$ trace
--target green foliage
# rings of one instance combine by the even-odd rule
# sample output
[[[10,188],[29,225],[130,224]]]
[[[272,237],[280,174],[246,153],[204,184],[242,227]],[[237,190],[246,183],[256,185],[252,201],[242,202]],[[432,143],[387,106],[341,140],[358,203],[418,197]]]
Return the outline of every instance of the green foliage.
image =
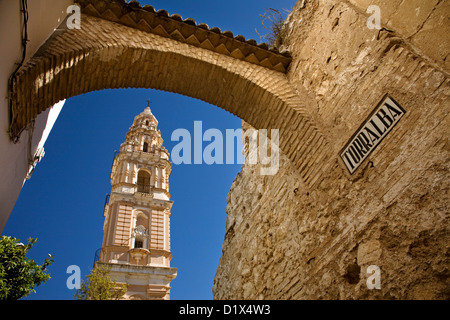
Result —
[[[110,270],[106,265],[97,264],[91,272],[91,274],[87,276],[87,280],[82,282],[74,297],[79,300],[117,300],[121,299],[126,292],[126,285],[119,286],[116,281],[111,280],[110,275],[109,277]]]
[[[31,248],[36,243],[37,239],[31,238],[28,239],[28,244],[24,245],[19,242],[20,240],[12,237],[2,236],[0,239],[0,300],[16,300],[28,296],[31,292],[35,292],[34,288],[44,282],[51,278],[47,271],[47,267],[51,265],[54,261],[51,255],[45,259],[43,265],[39,265],[33,260],[26,257],[26,255]]]

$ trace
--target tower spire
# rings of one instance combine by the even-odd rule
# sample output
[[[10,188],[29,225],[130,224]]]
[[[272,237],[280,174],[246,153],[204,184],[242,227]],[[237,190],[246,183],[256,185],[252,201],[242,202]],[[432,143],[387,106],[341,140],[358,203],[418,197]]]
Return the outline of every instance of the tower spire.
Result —
[[[148,114],[152,115],[152,114],[151,110],[150,105],[152,102],[150,99],[149,100],[145,100],[147,101],[147,105],[144,111],[143,112],[144,114]]]

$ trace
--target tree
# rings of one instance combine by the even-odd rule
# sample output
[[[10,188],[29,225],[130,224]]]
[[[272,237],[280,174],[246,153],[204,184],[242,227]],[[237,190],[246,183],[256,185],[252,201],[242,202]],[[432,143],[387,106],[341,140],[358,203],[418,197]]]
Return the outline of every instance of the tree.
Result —
[[[109,277],[110,270],[106,265],[97,264],[91,272],[91,274],[87,276],[87,280],[82,282],[74,297],[79,300],[117,300],[121,299],[126,292],[126,285],[118,285],[115,280],[111,280],[110,275]]]
[[[37,239],[33,238],[28,238],[28,244],[24,245],[16,238],[5,236],[0,237],[0,300],[16,300],[28,296],[31,292],[35,292],[34,288],[38,286],[42,283],[51,278],[47,271],[47,267],[54,262],[53,258],[49,253],[49,258],[46,258],[43,265],[39,265],[33,260],[26,257],[26,255],[31,248],[36,243]]]

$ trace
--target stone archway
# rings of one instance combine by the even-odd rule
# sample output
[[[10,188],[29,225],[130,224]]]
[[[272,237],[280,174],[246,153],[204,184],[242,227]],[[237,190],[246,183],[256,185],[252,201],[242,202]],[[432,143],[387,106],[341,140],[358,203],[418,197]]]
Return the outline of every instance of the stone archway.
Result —
[[[78,0],[82,10],[81,29],[70,29],[56,31],[27,64],[21,68],[17,75],[13,97],[13,112],[10,132],[12,137],[18,137],[23,129],[41,112],[61,100],[91,91],[114,88],[150,88],[177,93],[199,99],[222,108],[239,117],[257,129],[279,129],[280,148],[296,166],[307,185],[312,186],[320,177],[328,150],[326,141],[307,112],[307,107],[290,84],[285,74],[290,61],[289,57],[241,36],[234,37],[231,32],[209,27],[189,19],[183,20],[177,15],[169,16],[163,9],[157,12],[150,6],[141,7],[135,0],[128,4],[118,1],[100,1]]]

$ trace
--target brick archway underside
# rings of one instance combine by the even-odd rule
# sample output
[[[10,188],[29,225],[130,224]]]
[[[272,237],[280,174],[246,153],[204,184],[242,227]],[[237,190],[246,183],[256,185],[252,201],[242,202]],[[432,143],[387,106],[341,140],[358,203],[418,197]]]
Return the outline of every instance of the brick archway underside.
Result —
[[[262,65],[245,57],[238,58],[209,49],[134,28],[87,14],[82,14],[82,29],[65,30],[52,36],[17,74],[13,98],[13,111],[11,127],[11,135],[16,137],[35,119],[37,115],[61,100],[92,91],[116,88],[150,88],[177,93],[199,99],[222,108],[239,117],[257,129],[279,129],[280,148],[297,167],[307,185],[312,186],[319,178],[328,150],[324,137],[315,126],[303,102],[289,83],[284,72]]]

